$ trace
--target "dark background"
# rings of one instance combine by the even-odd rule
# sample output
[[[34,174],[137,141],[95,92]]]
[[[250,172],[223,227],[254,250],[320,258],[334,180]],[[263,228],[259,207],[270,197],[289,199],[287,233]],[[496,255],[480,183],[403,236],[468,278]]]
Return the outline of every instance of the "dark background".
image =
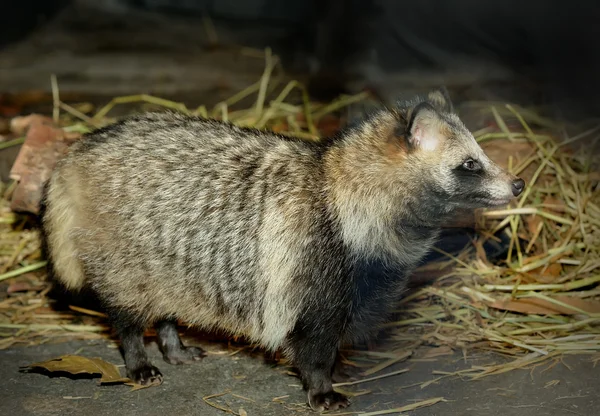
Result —
[[[367,86],[378,90],[383,99],[393,99],[401,88],[396,80],[398,73],[434,73],[452,85],[452,74],[459,74],[477,80],[484,78],[489,82],[511,77],[503,97],[502,87],[496,86],[495,96],[552,105],[554,110],[569,117],[594,117],[600,114],[600,101],[597,96],[600,91],[600,9],[598,2],[581,0],[562,1],[520,0],[485,1],[477,0],[380,0],[331,0],[315,1],[293,0],[102,0],[97,2],[76,0],[22,0],[2,3],[0,17],[0,48],[11,48],[69,9],[93,8],[97,13],[66,12],[75,39],[82,30],[89,36],[97,30],[99,38],[112,28],[117,31],[129,24],[128,34],[121,43],[133,45],[144,37],[142,48],[152,43],[166,47],[163,30],[149,32],[147,27],[135,29],[140,16],[162,22],[168,27],[184,22],[192,34],[195,21],[199,36],[205,32],[201,24],[203,15],[210,16],[220,31],[230,33],[229,41],[259,48],[270,46],[282,57],[287,70],[309,75],[313,94],[327,98],[343,91],[353,91]],[[191,43],[180,44],[192,54],[202,41]],[[0,80],[0,90],[10,90],[10,82]],[[118,40],[113,42],[107,48],[119,49]]]

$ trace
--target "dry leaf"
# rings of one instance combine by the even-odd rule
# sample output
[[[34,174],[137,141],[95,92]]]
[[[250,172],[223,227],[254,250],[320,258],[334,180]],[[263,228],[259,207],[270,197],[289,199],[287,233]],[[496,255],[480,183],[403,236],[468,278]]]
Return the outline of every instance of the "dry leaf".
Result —
[[[73,355],[65,355],[57,358],[41,362],[30,364],[27,368],[41,368],[51,372],[66,372],[72,374],[97,374],[101,375],[100,384],[112,383],[126,383],[131,381],[121,376],[118,368],[113,364],[107,362],[99,358],[91,358]]]
[[[271,130],[276,133],[285,132],[289,131],[289,127],[287,123],[283,122],[280,122],[270,127]]]
[[[537,282],[549,284],[554,282],[557,278],[561,276],[563,271],[563,266],[559,263],[551,263],[551,264],[539,267],[530,271],[527,275],[529,278],[523,281],[530,282]]]
[[[568,315],[579,314],[576,310],[547,301],[543,299],[533,298],[526,299],[504,300],[497,300],[493,302],[485,302],[489,306],[498,309],[528,314],[555,315],[555,314]],[[600,313],[600,302],[596,301],[592,301],[566,296],[558,296],[553,299],[589,313]]]
[[[318,121],[317,128],[323,137],[330,137],[340,130],[341,124],[339,117],[329,114],[324,116]]]
[[[100,384],[124,384],[133,388],[130,392],[158,385],[154,384],[143,385],[135,383],[127,377],[122,377],[119,371],[118,367],[99,358],[91,358],[73,355],[67,355],[42,362],[31,364],[25,368],[42,368],[51,372],[66,372],[72,374],[97,374],[101,375]]]
[[[555,278],[559,277],[562,273],[563,269],[562,265],[559,263],[552,263],[546,268],[541,271],[541,275],[550,277]]]
[[[542,221],[541,217],[537,215],[532,215],[530,216],[526,216],[522,217],[527,227],[527,229],[530,235],[531,236],[535,235],[539,226],[539,225]]]
[[[10,171],[10,178],[19,182],[12,195],[11,209],[20,212],[27,212],[38,215],[39,211],[39,206],[42,195],[43,184],[47,181],[57,161],[67,152],[68,148],[80,134],[70,135],[70,139],[65,138],[65,132],[50,122],[45,121],[45,117],[37,118],[32,115],[22,119],[13,119],[18,128],[24,128],[27,132],[25,140]]]
[[[22,116],[13,118],[10,123],[10,128],[13,133],[17,135],[22,135],[26,133],[30,126],[37,124],[54,125],[53,120],[49,117],[38,114],[31,114],[27,116]]]
[[[22,281],[18,281],[11,283],[7,289],[7,293],[10,294],[18,292],[23,292],[28,291],[33,289],[33,287],[30,282]]]
[[[564,200],[559,199],[549,195],[543,200],[543,203],[546,209],[552,211],[559,213],[563,213],[566,209],[566,205]]]

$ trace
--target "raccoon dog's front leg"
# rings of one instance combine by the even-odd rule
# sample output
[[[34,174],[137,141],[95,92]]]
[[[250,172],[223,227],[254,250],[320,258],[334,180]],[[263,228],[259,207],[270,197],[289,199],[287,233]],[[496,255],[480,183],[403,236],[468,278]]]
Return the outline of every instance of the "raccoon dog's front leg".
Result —
[[[164,320],[159,322],[155,325],[157,333],[159,347],[163,355],[164,360],[170,364],[184,364],[199,360],[206,356],[205,352],[201,348],[195,347],[185,347],[182,342],[177,331],[176,322],[175,320]]]
[[[298,322],[295,329],[288,338],[288,349],[291,354],[292,361],[300,372],[304,388],[308,390],[308,401],[311,408],[316,411],[343,409],[349,405],[348,399],[343,395],[334,391],[332,384],[332,376],[339,345],[339,336],[334,331],[330,331],[318,325],[318,321],[308,322]]]
[[[120,339],[126,366],[127,376],[136,383],[144,385],[155,384],[161,384],[163,379],[161,372],[154,366],[151,363],[146,352],[143,340],[143,336],[145,328],[144,324],[131,315],[123,311],[113,311],[109,310],[109,315]]]

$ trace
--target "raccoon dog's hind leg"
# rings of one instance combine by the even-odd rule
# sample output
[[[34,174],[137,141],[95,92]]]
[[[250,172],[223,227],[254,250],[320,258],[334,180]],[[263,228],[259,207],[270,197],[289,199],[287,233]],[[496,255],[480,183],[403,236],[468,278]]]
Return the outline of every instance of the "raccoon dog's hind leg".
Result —
[[[184,346],[177,331],[176,320],[169,319],[160,321],[155,325],[157,333],[159,347],[163,355],[164,360],[170,364],[184,364],[199,360],[206,356],[205,352],[201,348],[195,347],[188,347]]]
[[[159,369],[152,365],[145,349],[143,338],[144,331],[147,325],[147,322],[142,321],[125,311],[109,308],[108,313],[109,317],[120,339],[122,348],[128,377],[135,382],[143,385],[158,384],[162,383],[163,377]]]

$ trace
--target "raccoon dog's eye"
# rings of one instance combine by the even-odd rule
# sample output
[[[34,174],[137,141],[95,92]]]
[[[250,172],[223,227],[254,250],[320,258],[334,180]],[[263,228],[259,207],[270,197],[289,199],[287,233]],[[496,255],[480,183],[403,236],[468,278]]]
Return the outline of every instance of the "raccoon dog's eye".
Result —
[[[467,159],[467,160],[463,162],[462,167],[467,170],[472,171],[477,171],[481,169],[481,168],[480,164],[476,161],[472,159]]]

